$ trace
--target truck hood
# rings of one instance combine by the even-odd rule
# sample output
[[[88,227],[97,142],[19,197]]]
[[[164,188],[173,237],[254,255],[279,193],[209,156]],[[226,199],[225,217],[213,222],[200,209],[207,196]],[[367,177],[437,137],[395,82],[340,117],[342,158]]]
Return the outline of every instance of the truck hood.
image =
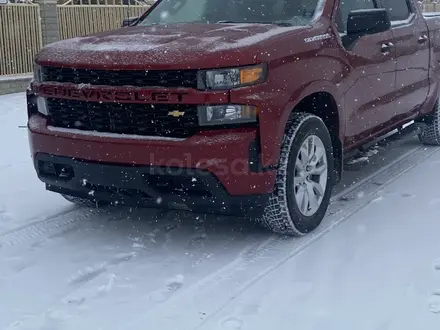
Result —
[[[160,25],[149,27],[130,27],[83,37],[79,37],[58,42],[48,45],[37,55],[36,62],[42,65],[65,66],[80,68],[111,69],[197,69],[252,64],[258,61],[258,56],[266,41],[278,35],[301,29],[300,27],[281,27],[274,25],[258,24],[180,24],[178,25]]]

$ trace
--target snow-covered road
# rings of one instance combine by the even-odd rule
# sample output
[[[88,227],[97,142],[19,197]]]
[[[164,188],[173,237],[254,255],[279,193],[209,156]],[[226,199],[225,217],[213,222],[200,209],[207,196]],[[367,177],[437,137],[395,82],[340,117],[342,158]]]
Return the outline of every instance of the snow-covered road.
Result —
[[[362,329],[429,330],[440,329],[440,195],[437,176],[440,166],[440,149],[423,147],[411,134],[370,151],[370,163],[359,170],[347,171],[343,183],[337,187],[328,215],[317,231],[301,239],[288,239],[273,235],[237,218],[207,216],[177,212],[122,209],[112,210],[78,209],[53,193],[46,192],[34,173],[29,155],[26,129],[17,127],[26,123],[24,94],[0,96],[0,329],[45,330],[153,329],[157,330],[224,329],[325,329],[345,330]]]

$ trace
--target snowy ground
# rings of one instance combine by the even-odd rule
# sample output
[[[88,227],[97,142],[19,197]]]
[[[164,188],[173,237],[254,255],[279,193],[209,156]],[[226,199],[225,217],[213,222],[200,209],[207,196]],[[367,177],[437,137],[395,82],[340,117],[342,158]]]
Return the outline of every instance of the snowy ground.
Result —
[[[29,155],[26,130],[18,127],[26,124],[24,95],[0,96],[0,329],[41,330],[153,329],[157,330],[228,329],[326,329],[349,330],[358,329],[429,330],[440,329],[440,194],[437,190],[440,155],[439,149],[424,147],[410,134],[368,151],[369,163],[346,173],[344,182],[336,189],[328,215],[317,232],[299,239],[284,239],[254,227],[241,219],[151,210],[91,210],[75,208],[55,194],[46,192],[34,173]]]

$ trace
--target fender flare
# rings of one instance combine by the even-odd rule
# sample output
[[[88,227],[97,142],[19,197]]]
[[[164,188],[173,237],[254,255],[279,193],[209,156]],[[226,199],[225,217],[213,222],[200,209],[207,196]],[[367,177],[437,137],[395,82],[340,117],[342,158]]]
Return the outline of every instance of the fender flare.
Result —
[[[339,120],[339,134],[338,138],[343,141],[345,135],[346,127],[345,115],[344,106],[344,97],[338,88],[334,83],[327,81],[314,81],[309,84],[300,90],[294,92],[291,96],[287,104],[285,105],[278,130],[280,137],[284,134],[288,120],[291,114],[301,101],[312,94],[322,92],[327,93],[332,96],[335,102],[335,105],[337,108]]]
[[[338,112],[339,124],[339,132],[337,142],[341,144],[339,145],[340,153],[334,158],[338,161],[334,164],[337,171],[335,181],[339,182],[342,175],[343,165],[343,144],[346,128],[344,105],[344,97],[337,85],[329,81],[319,80],[321,81],[314,81],[292,93],[288,101],[283,108],[278,126],[276,129],[277,136],[272,141],[273,148],[270,154],[264,155],[268,158],[262,159],[263,167],[267,167],[269,169],[273,166],[270,158],[278,164],[278,163],[282,140],[290,117],[293,112],[300,102],[310,95],[321,92],[328,93],[333,99]]]

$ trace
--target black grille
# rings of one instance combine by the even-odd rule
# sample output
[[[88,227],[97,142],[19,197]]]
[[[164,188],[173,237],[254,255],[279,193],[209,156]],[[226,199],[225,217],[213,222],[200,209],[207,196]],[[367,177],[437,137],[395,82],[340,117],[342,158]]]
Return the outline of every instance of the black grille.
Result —
[[[156,70],[146,71],[135,71],[115,70],[111,71],[101,70],[79,69],[70,68],[42,67],[42,81],[47,81],[63,83],[86,84],[96,85],[117,86],[155,87],[164,87],[175,88],[180,87],[197,88],[197,70],[163,71]]]
[[[146,136],[155,136],[179,138],[186,138],[195,134],[198,130],[198,123],[197,110],[196,106],[182,105],[157,104],[153,105],[149,104],[105,103],[77,101],[62,99],[54,99],[48,98],[47,103],[50,115],[50,122],[52,126],[59,127],[101,132],[124,134],[130,134]],[[168,114],[176,110],[185,114],[181,117],[173,117]]]

